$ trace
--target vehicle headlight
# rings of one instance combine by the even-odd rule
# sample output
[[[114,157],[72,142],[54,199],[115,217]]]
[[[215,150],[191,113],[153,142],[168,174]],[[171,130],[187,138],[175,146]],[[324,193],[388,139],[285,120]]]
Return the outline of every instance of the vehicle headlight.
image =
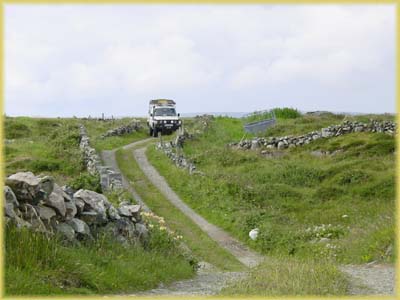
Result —
[[[168,121],[164,120],[163,123],[166,124],[167,122]]]

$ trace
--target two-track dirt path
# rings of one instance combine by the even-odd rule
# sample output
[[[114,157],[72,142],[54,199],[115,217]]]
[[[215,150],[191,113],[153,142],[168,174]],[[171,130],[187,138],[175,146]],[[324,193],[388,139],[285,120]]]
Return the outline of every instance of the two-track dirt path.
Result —
[[[174,193],[167,183],[149,163],[145,154],[146,146],[136,150],[135,148],[153,139],[151,138],[132,143],[123,147],[123,149],[132,149],[133,158],[135,158],[139,166],[152,183],[162,192],[166,199],[170,201],[197,224],[206,233],[222,247],[226,249],[245,265],[251,267],[258,265],[263,259],[263,257],[252,251],[218,227],[208,222],[189,207]],[[212,295],[216,294],[224,287],[229,284],[246,276],[248,272],[221,272],[206,262],[202,262],[203,266],[192,279],[178,281],[168,286],[159,286],[158,288],[135,294],[136,295]],[[101,152],[101,157],[106,165],[121,173],[124,188],[129,191],[142,207],[146,211],[151,211],[146,204],[127,179],[121,172],[118,166],[115,155],[116,150],[107,150]]]
[[[139,166],[143,172],[151,182],[152,184],[156,186],[165,197],[169,201],[180,210],[195,223],[206,233],[222,247],[228,251],[246,266],[253,267],[259,264],[264,258],[264,257],[253,251],[231,236],[220,228],[210,223],[183,202],[180,198],[170,187],[166,181],[149,162],[145,154],[146,147],[144,147],[133,150],[134,157],[138,163]]]
[[[265,258],[258,254],[252,251],[220,228],[210,223],[186,205],[170,187],[166,181],[149,162],[145,153],[146,147],[139,146],[152,140],[152,138],[131,143],[122,149],[132,149],[132,153],[139,166],[145,175],[160,191],[165,197],[169,201],[179,209],[202,229],[206,233],[222,247],[231,253],[246,266],[251,267],[256,266]],[[211,267],[206,267],[201,269],[193,279],[179,281],[165,287],[161,286],[155,289],[135,294],[136,295],[210,295],[216,294],[226,285],[247,276],[247,272],[221,272]],[[346,265],[340,267],[341,271],[349,275],[350,285],[349,295],[394,295],[395,291],[395,270],[394,266],[388,265]],[[120,172],[115,156],[115,150],[102,152],[102,157],[105,164],[110,166]],[[143,207],[143,209],[148,211],[150,210],[126,178],[125,178],[121,172],[123,180],[123,185]]]
[[[150,210],[140,196],[125,177],[120,170],[117,162],[116,159],[115,152],[119,149],[116,149],[112,150],[103,150],[101,153],[101,157],[105,165],[111,167],[122,175],[122,182],[124,189],[125,189],[131,193],[135,200],[141,205],[143,210],[146,211],[150,211]],[[150,138],[142,140],[141,140],[122,147],[122,149],[130,149],[130,148],[138,146],[148,142],[152,140],[154,138]]]

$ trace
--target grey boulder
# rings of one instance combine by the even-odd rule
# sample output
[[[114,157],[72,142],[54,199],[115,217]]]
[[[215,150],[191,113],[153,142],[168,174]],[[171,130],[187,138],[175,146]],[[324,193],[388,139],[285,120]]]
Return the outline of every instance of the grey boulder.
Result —
[[[67,221],[67,224],[71,226],[77,234],[78,233],[80,237],[81,236],[91,237],[91,234],[89,226],[83,221],[79,219],[75,218],[71,219],[73,220]]]
[[[14,207],[18,207],[19,205],[19,203],[14,193],[10,187],[8,186],[4,186],[4,192],[6,203],[11,203]]]
[[[57,233],[67,240],[70,241],[74,241],[75,239],[75,232],[73,228],[69,225],[65,223],[60,223],[54,226]]]
[[[31,172],[20,172],[9,176],[6,180],[6,184],[12,189],[16,196],[18,200],[36,205],[42,200],[46,199],[51,193],[53,189],[54,185],[54,181],[52,177],[46,176],[42,178],[37,177]]]
[[[130,217],[134,217],[137,220],[139,220],[140,216],[140,212],[141,206],[139,205],[134,205],[122,204],[118,209],[119,214],[122,216]]]
[[[50,224],[51,219],[56,216],[56,213],[52,208],[45,206],[38,205],[36,209],[42,221],[44,221],[48,224]]]
[[[83,200],[85,204],[84,210],[88,211],[93,210],[99,213],[104,213],[106,212],[106,208],[108,208],[111,204],[105,196],[96,192],[88,190],[86,190],[80,189],[82,190],[78,190],[74,195],[74,198],[77,198]]]
[[[77,212],[77,208],[74,202],[73,201],[71,202],[65,202],[66,211],[65,218],[66,220],[70,220],[76,216]]]
[[[64,197],[58,193],[54,192],[53,191],[45,201],[44,200],[45,205],[50,207],[54,209],[57,213],[59,215],[63,217],[65,217],[66,212],[66,208],[64,200]]]

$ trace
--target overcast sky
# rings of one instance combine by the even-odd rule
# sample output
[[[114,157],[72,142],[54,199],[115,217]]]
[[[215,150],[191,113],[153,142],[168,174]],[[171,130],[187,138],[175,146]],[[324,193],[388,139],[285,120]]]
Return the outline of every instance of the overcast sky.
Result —
[[[9,115],[54,116],[98,116],[104,112],[107,116],[146,115],[149,99],[168,98],[176,100],[178,112],[245,112],[276,107],[293,107],[304,111],[323,110],[346,112],[395,112],[395,5],[367,5],[361,6],[337,5],[77,5],[5,5],[5,112]]]

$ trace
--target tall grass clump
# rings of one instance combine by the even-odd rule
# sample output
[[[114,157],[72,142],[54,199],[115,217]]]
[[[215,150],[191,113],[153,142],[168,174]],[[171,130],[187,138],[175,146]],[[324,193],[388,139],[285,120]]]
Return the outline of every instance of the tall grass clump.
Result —
[[[56,237],[24,229],[18,229],[11,225],[7,225],[5,231],[5,289],[6,295],[43,295],[66,294],[105,294],[133,292],[156,287],[160,282],[167,283],[177,280],[192,277],[194,270],[193,263],[187,259],[176,243],[172,242],[167,243],[163,241],[168,240],[163,233],[153,234],[149,244],[157,246],[143,248],[141,245],[124,246],[117,242],[111,237],[106,235],[100,236],[94,241],[88,242],[82,242],[72,245],[66,245]],[[162,239],[163,243],[156,241]]]
[[[244,123],[249,123],[270,119],[276,118],[277,119],[295,119],[301,117],[301,114],[297,109],[284,107],[285,108],[274,108],[270,110],[260,111],[256,111],[244,117],[243,120]]]
[[[334,266],[313,260],[307,260],[301,261],[290,258],[283,258],[279,259],[270,259],[251,271],[250,276],[223,289],[222,295],[276,296],[300,295],[308,296],[313,295],[317,296],[338,295],[345,295],[348,288],[348,283],[345,276]]]
[[[301,114],[297,109],[284,107],[285,108],[275,108],[271,110],[277,119],[293,119],[301,117]]]

